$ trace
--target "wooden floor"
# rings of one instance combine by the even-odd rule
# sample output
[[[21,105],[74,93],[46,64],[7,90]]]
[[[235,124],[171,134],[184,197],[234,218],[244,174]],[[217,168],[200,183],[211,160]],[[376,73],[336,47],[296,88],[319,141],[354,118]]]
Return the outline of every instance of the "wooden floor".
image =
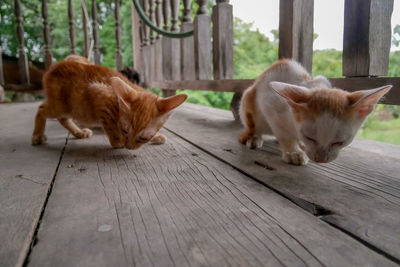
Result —
[[[83,140],[68,137],[67,132],[55,121],[49,121],[46,130],[48,141],[46,145],[34,147],[30,146],[30,137],[33,127],[33,118],[39,103],[0,105],[0,266],[260,266],[395,266],[400,264],[400,147],[358,139],[334,163],[317,165],[313,163],[301,167],[288,165],[282,162],[276,141],[269,139],[261,150],[249,150],[236,141],[242,127],[234,122],[230,112],[188,104],[180,108],[161,131],[169,138],[166,144],[158,146],[147,145],[137,151],[110,148],[106,136],[98,130],[91,139]]]

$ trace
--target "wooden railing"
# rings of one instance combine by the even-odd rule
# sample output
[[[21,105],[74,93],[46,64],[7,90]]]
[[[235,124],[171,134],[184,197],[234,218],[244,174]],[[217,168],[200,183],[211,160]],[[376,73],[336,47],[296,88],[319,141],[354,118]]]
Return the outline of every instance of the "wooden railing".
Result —
[[[242,92],[255,81],[253,80],[233,80],[233,61],[232,6],[226,1],[218,1],[212,10],[213,30],[213,43],[211,48],[210,19],[205,5],[207,1],[197,1],[199,7],[194,24],[194,36],[193,40],[189,38],[181,40],[180,44],[173,45],[171,50],[158,50],[152,45],[145,42],[137,36],[137,40],[142,43],[142,49],[137,51],[135,57],[135,66],[141,66],[140,70],[146,73],[145,84],[150,87],[163,88],[165,92],[172,92],[176,89],[209,90],[222,92],[236,92],[231,105],[233,113],[237,117],[237,111]],[[390,23],[394,0],[345,0],[344,42],[343,47],[343,74],[346,78],[330,79],[334,86],[351,91],[376,87],[388,84],[395,86],[382,103],[400,105],[400,78],[377,77],[387,75],[388,70],[391,39],[391,27]],[[311,72],[312,66],[313,44],[313,20],[314,0],[280,0],[279,47],[279,58],[293,58],[300,62]],[[154,54],[168,63],[163,65],[164,78],[160,79],[160,69],[154,66]],[[190,23],[182,21],[182,26],[191,27]],[[211,64],[211,51],[213,51],[213,64]],[[167,38],[163,38],[164,43],[170,42]],[[139,27],[147,27],[142,24],[135,24]],[[181,64],[181,70],[175,65]],[[213,80],[211,70],[213,66]],[[194,68],[190,62],[195,64]],[[144,0],[144,4],[149,2]]]
[[[211,17],[207,5],[208,0],[197,0],[193,3],[188,0],[132,0],[137,2],[143,10],[144,14],[153,26],[152,29],[142,20],[136,10],[132,8],[132,19],[134,66],[140,73],[146,87],[162,88],[164,96],[172,95],[178,89],[206,90],[235,93],[231,107],[237,117],[237,106],[243,92],[254,80],[233,80],[233,24],[232,7],[227,0],[217,0],[213,7]],[[390,20],[393,9],[393,0],[345,0],[343,56],[343,74],[346,78],[331,79],[333,85],[350,91],[375,87],[391,83],[394,87],[385,99],[383,103],[400,105],[400,78],[384,78],[388,70],[391,36]],[[279,47],[279,58],[292,58],[298,60],[310,71],[312,67],[313,43],[313,0],[280,0]],[[89,18],[85,0],[82,0],[84,43],[84,56],[93,55],[93,61],[100,65],[100,59],[97,17],[97,10],[95,0],[91,0],[92,7]],[[19,0],[14,0],[18,40],[19,44],[18,50],[21,81],[26,84],[30,83],[27,59],[24,49],[23,23],[21,17],[21,6]],[[52,61],[47,11],[47,0],[42,0],[42,10],[45,60],[47,69]],[[115,0],[115,13],[116,63],[117,69],[122,69],[121,32],[119,13],[120,0]],[[68,0],[68,12],[70,35],[70,53],[76,53],[75,43],[74,14],[71,0]],[[197,5],[197,12],[192,20],[192,5]],[[2,77],[2,65],[0,60],[0,83],[4,84]],[[89,33],[92,34],[93,44],[89,44]],[[182,15],[178,14],[182,2]]]

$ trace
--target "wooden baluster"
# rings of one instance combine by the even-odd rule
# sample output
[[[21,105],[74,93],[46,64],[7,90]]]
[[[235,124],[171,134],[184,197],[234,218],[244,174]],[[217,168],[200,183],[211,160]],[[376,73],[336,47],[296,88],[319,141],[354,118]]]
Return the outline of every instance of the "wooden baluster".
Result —
[[[70,46],[70,54],[75,54],[75,41],[74,22],[74,12],[72,2],[72,0],[68,0],[68,10],[69,28]]]
[[[197,0],[199,7],[196,17],[194,21],[194,43],[195,63],[196,79],[202,79],[207,80],[211,79],[212,74],[211,71],[211,25],[210,18],[208,15],[208,11],[206,5],[208,0]]]
[[[155,24],[155,1],[153,0],[149,0],[149,11],[148,16],[152,23]],[[150,44],[154,44],[155,36],[155,32],[152,30],[150,30]]]
[[[173,53],[174,49],[172,39],[173,38],[163,37],[162,40],[162,54],[163,62],[162,60],[163,78],[166,80],[173,80],[173,72],[174,74],[173,65]],[[164,28],[166,31],[170,31],[171,27],[170,28],[171,16],[171,0],[164,0],[163,6],[164,22]],[[164,97],[167,97],[175,94],[175,90],[168,90],[162,89],[162,93]]]
[[[92,9],[91,7],[92,13],[92,27],[94,46],[94,57],[93,59],[95,64],[100,65],[100,60],[99,41],[98,29],[97,14],[97,9],[96,0],[92,0]]]
[[[143,66],[142,51],[141,46],[142,48],[142,39],[143,41],[142,30],[143,26],[139,16],[133,4],[131,5],[132,23],[132,32],[133,54],[133,65],[136,70],[140,75],[141,83],[143,80]]]
[[[3,68],[2,53],[2,48],[0,44],[0,85],[3,86],[5,85],[4,72]]]
[[[149,40],[150,32],[150,28],[144,24],[143,23],[144,27],[144,46],[146,46],[150,44]],[[149,13],[149,0],[142,0],[143,4],[142,6],[145,13],[147,16]]]
[[[313,20],[314,0],[280,0],[279,39],[279,58],[292,58],[302,63],[305,68],[310,72],[312,68],[313,42]]]
[[[181,70],[182,80],[195,80],[196,78],[195,72],[194,53],[194,39],[192,35],[191,37],[183,38],[181,40]],[[182,24],[181,31],[186,32],[193,29],[193,23],[191,15],[192,11],[191,6],[192,0],[184,0],[183,3],[184,8],[183,11]]]
[[[88,24],[88,15],[86,11],[87,9],[86,1],[85,0],[81,2],[82,14],[82,22],[84,41],[84,57],[89,58],[89,41],[88,28],[87,30]]]
[[[150,67],[151,69],[150,59],[149,61],[150,55],[150,49],[149,51],[150,40],[149,42],[150,31],[149,27],[144,24],[146,23],[142,23],[142,33],[143,37],[142,48],[142,57],[143,67],[142,71],[143,83],[145,87],[147,84],[151,79],[150,74],[151,72]],[[149,5],[148,0],[141,0],[141,5],[146,15],[148,15],[149,11]]]
[[[344,32],[343,45],[343,75],[348,77],[361,76],[385,76],[388,72],[389,58],[391,42],[391,17],[393,10],[393,0],[345,0]]]
[[[20,80],[21,84],[30,84],[30,77],[29,72],[28,61],[27,56],[24,49],[24,32],[20,2],[19,0],[14,0],[14,9],[16,21],[17,29],[18,51],[19,56],[18,61]]]
[[[178,22],[179,10],[179,0],[170,0],[171,5],[172,17],[172,22],[171,31],[174,32],[178,32],[179,30]]]
[[[2,48],[0,44],[0,101],[5,101],[5,93],[4,88],[5,84],[3,68],[2,55]]]
[[[233,16],[232,5],[229,4],[229,0],[217,0],[217,4],[213,8],[212,18],[213,24],[213,52],[214,80],[233,79]]]
[[[158,34],[157,37],[155,44],[154,52],[155,58],[155,74],[156,74],[154,78],[156,80],[163,80],[163,71],[162,67],[163,67],[162,46],[161,34]],[[156,17],[157,27],[162,28],[163,21],[162,12],[162,7],[163,0],[156,0]]]
[[[123,69],[123,64],[121,48],[121,34],[120,15],[120,0],[115,0],[115,26],[116,49],[115,57],[116,61],[116,69],[119,71]]]
[[[48,20],[47,2],[46,0],[42,0],[42,7],[43,27],[44,42],[45,60],[45,65],[46,71],[51,66],[52,62],[52,56],[50,40],[50,32]]]

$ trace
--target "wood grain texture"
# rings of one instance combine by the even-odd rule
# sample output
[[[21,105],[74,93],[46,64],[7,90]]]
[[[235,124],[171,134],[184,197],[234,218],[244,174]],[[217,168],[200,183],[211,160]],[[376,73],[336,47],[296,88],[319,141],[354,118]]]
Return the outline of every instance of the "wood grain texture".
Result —
[[[59,162],[61,153],[66,141],[67,134],[64,128],[55,121],[49,121],[47,127],[49,144],[38,147],[31,146],[30,141],[33,128],[34,117],[39,103],[7,104],[0,105],[0,155],[0,234],[1,238],[0,247],[0,265],[5,267],[10,266],[22,266],[30,245],[51,182]]]
[[[212,50],[211,41],[211,24],[210,17],[206,14],[200,14],[198,13],[194,21],[194,49],[195,63],[196,79],[201,80],[210,80],[212,76],[212,69],[211,48]],[[200,7],[198,11],[201,11]]]
[[[391,42],[391,17],[393,10],[393,0],[345,0],[344,30],[343,47],[343,75],[351,77],[358,76],[382,76],[387,75],[389,62],[389,57]]]
[[[234,70],[233,69],[234,64],[233,47],[233,8],[229,3],[225,3],[221,2],[216,4],[213,8],[212,14],[213,30],[213,71],[215,80],[229,79],[233,79]]]
[[[192,143],[280,193],[307,210],[320,216],[321,219],[353,235],[379,250],[390,258],[400,262],[400,190],[400,167],[398,158],[400,147],[394,148],[390,145],[388,151],[397,150],[397,153],[390,153],[385,156],[373,152],[373,146],[379,146],[385,149],[385,143],[369,142],[368,146],[349,147],[343,151],[337,160],[328,164],[319,164],[311,163],[302,167],[288,165],[281,160],[281,153],[275,139],[269,139],[260,150],[250,150],[238,143],[237,139],[242,131],[242,126],[234,121],[230,112],[186,104],[167,123],[166,128]]]
[[[194,38],[192,35],[191,37],[183,38],[181,40],[181,79],[184,80],[195,80],[196,78],[195,71],[194,48]],[[193,23],[189,21],[190,22],[182,22],[181,30],[182,32],[186,32],[194,29]]]
[[[96,135],[88,140],[70,140],[53,189],[38,235],[38,242],[31,255],[29,266],[283,266],[361,266],[365,265],[392,266],[391,262],[344,234],[299,208],[291,202],[172,134],[166,132],[168,143],[160,146],[145,146],[137,151],[111,149],[104,135]]]
[[[314,0],[280,0],[279,21],[279,58],[291,58],[301,62],[310,73],[312,68],[313,44],[313,32]]]

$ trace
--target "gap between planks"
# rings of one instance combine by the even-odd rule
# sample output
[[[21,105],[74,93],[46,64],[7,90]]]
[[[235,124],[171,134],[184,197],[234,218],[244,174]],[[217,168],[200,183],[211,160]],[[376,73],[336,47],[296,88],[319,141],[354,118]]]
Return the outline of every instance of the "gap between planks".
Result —
[[[16,264],[16,266],[21,266],[25,267],[28,266],[29,262],[29,258],[35,245],[36,245],[38,233],[40,228],[41,222],[45,212],[47,204],[52,192],[56,177],[64,155],[70,134],[68,134],[63,147],[60,154],[59,160],[56,167],[54,174],[49,186],[45,200],[41,209],[40,214],[38,219],[35,223],[34,232],[30,242],[28,243],[28,247],[25,249],[26,253],[22,253]]]

